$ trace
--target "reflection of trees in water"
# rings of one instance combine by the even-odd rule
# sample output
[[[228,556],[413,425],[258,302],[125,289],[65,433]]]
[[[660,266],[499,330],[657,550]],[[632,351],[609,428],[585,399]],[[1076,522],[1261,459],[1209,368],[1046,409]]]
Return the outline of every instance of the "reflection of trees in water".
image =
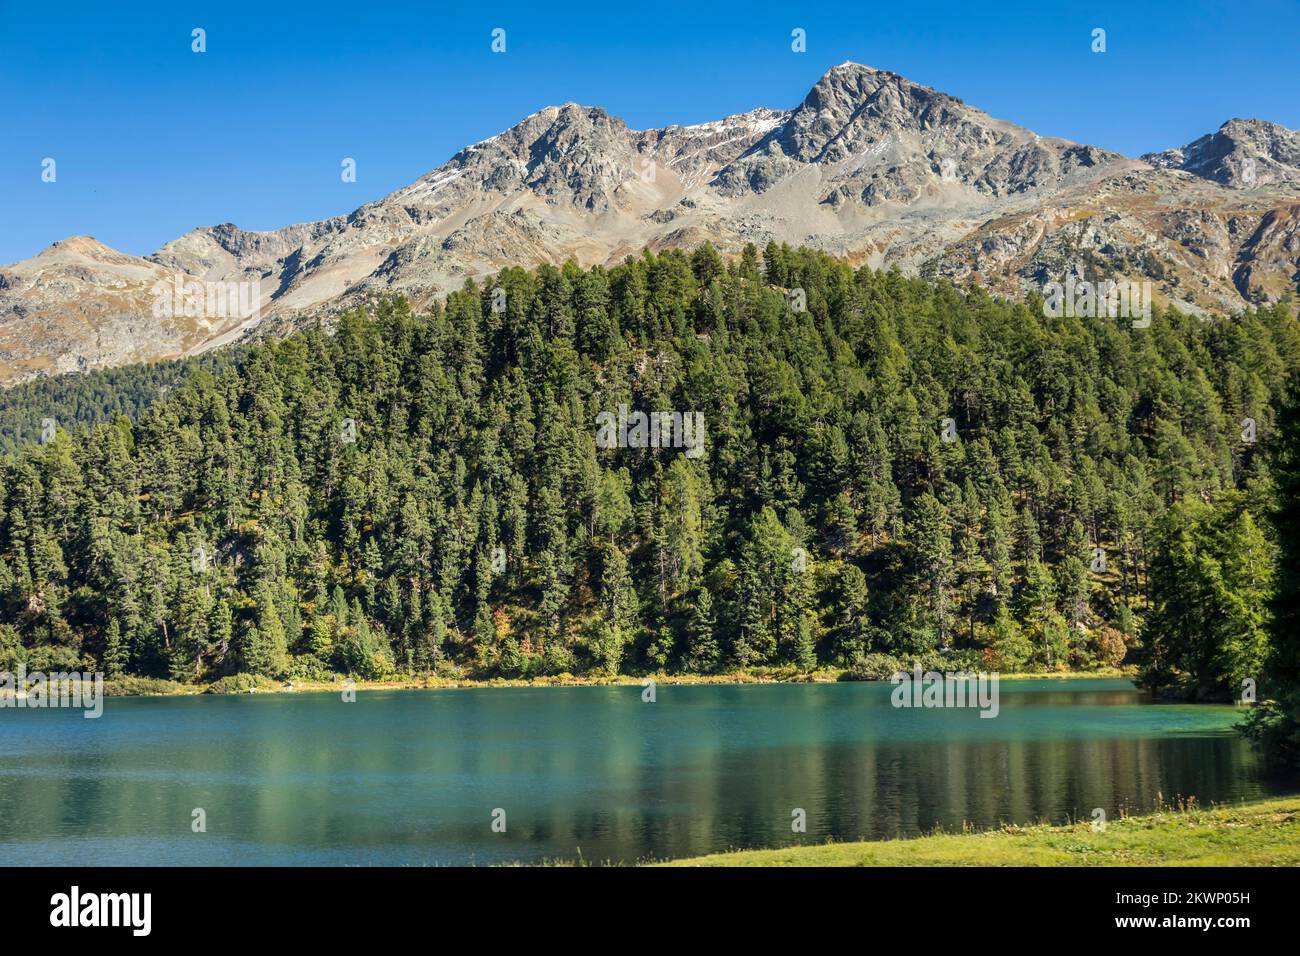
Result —
[[[86,839],[118,841],[98,862],[463,863],[576,857],[599,861],[685,856],[741,847],[911,836],[935,829],[1089,818],[1097,806],[1111,819],[1194,795],[1201,804],[1265,795],[1288,785],[1264,780],[1246,741],[1228,732],[1223,710],[1134,706],[1134,692],[1009,690],[1004,684],[1001,717],[985,721],[972,712],[898,711],[888,705],[888,686],[661,688],[659,703],[642,704],[639,687],[375,694],[360,711],[327,695],[122,702],[109,737],[88,737],[76,722],[25,715],[24,733],[0,734],[0,837],[23,858],[34,847],[42,862],[66,861]],[[200,842],[190,832],[190,810],[204,806],[210,827]],[[508,809],[509,833],[493,836],[488,827],[491,807]],[[807,810],[807,834],[791,833],[791,810]]]
[[[704,814],[692,820],[645,814],[631,833],[608,834],[618,843],[648,840],[638,855],[686,855],[736,847],[772,846],[790,843],[916,836],[936,829],[960,830],[964,823],[981,830],[1002,824],[1091,819],[1092,809],[1100,806],[1112,821],[1124,813],[1142,813],[1193,795],[1201,804],[1260,796],[1270,790],[1258,775],[1255,758],[1243,740],[1225,736],[1154,739],[959,742],[767,748],[727,757],[714,764],[654,777],[646,782],[646,805],[694,805]],[[808,810],[808,833],[802,837],[789,832],[789,812],[797,806]]]

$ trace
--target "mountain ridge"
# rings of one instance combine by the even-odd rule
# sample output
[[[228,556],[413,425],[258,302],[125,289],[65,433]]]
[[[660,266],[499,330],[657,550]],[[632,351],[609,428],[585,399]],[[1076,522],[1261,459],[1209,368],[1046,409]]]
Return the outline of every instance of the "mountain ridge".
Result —
[[[1185,146],[1133,159],[1095,146],[1037,134],[891,71],[848,62],[830,68],[792,110],[763,107],[704,123],[636,130],[601,107],[568,103],[539,109],[504,131],[463,149],[413,182],[344,214],[267,231],[246,231],[231,223],[196,228],[137,258],[79,236],[59,241],[26,261],[0,267],[0,384],[51,373],[189,354],[241,336],[272,315],[271,328],[310,315],[332,315],[378,295],[404,294],[417,303],[506,266],[575,259],[582,265],[609,264],[637,251],[711,242],[727,255],[769,241],[805,244],[877,267],[889,266],[1020,296],[1049,280],[1087,273],[1155,282],[1158,297],[1189,310],[1228,312],[1295,293],[1300,271],[1300,134],[1263,120],[1234,120]],[[154,284],[180,274],[184,281],[257,284],[264,299],[258,317],[154,315]]]

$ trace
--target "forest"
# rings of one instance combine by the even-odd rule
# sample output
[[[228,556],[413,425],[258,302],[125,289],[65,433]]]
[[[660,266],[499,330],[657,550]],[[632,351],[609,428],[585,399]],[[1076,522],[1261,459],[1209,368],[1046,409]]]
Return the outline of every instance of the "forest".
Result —
[[[1137,665],[1149,686],[1175,685],[1196,696],[1233,695],[1247,678],[1268,689],[1280,586],[1296,576],[1276,519],[1298,455],[1275,466],[1289,383],[1300,364],[1300,330],[1284,304],[1213,318],[1157,306],[1148,329],[1120,319],[1049,316],[1037,296],[1019,304],[971,289],[848,264],[816,251],[772,245],[726,261],[712,247],[642,254],[611,268],[517,267],[453,292],[417,313],[400,297],[213,358],[64,377],[3,392],[0,419],[0,667],[79,667],[199,683],[241,673],[310,680],[428,674],[475,677],[839,668],[856,677],[888,676],[901,662],[1013,672]],[[701,423],[702,450],[630,431],[626,419]],[[601,416],[623,416],[620,441],[597,441]]]

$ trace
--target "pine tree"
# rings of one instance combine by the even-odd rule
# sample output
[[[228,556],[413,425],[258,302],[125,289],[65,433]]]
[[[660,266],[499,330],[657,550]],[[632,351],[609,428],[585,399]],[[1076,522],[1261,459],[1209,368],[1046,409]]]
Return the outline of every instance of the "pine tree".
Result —
[[[850,664],[867,652],[868,624],[868,587],[865,575],[855,564],[843,564],[834,580],[831,591],[831,641],[834,657],[843,665]]]
[[[288,665],[285,632],[276,607],[270,585],[264,581],[258,588],[255,615],[245,630],[240,652],[241,663],[244,671],[270,677],[278,677],[283,675]]]
[[[688,604],[686,631],[686,663],[688,671],[706,673],[716,670],[721,661],[721,650],[715,634],[715,620],[712,597],[707,587],[701,585],[697,590],[693,600]]]
[[[109,622],[106,629],[104,663],[105,676],[112,678],[119,677],[127,673],[130,663],[129,647],[123,636],[121,628],[117,619],[113,618]]]
[[[939,647],[947,647],[951,639],[951,597],[949,590],[955,577],[950,516],[946,507],[930,494],[925,492],[915,501],[911,521],[915,553],[920,581],[923,588],[923,596]]]

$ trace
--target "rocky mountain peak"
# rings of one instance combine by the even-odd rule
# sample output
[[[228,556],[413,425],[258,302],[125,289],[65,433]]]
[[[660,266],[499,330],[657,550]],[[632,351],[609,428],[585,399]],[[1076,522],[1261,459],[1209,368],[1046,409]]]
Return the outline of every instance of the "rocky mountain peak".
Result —
[[[703,123],[636,130],[602,108],[569,103],[541,108],[504,131],[465,148],[409,185],[334,217],[257,233],[226,223],[193,229],[142,259],[116,252],[88,236],[71,236],[27,260],[0,269],[0,383],[55,372],[184,354],[338,313],[383,295],[406,295],[417,307],[467,280],[510,266],[575,259],[584,265],[614,263],[641,250],[689,247],[707,240],[728,255],[770,241],[804,244],[876,266],[889,266],[1017,295],[1086,262],[1100,276],[1151,280],[1161,298],[1195,309],[1230,311],[1246,303],[1279,301],[1300,290],[1300,134],[1272,123],[1240,118],[1182,148],[1131,160],[1094,146],[1045,137],[887,70],[848,61],[826,71],[793,109],[760,108]],[[205,281],[260,283],[268,322],[245,325],[217,316],[155,316],[153,287],[179,273]]]
[[[737,197],[750,193],[765,193],[783,183],[803,182],[799,177],[815,172],[823,190],[816,201],[836,208],[905,206],[930,195],[965,204],[976,193],[1003,197],[1061,185],[1093,175],[1089,171],[1122,158],[1113,153],[1045,137],[972,108],[958,98],[914,82],[894,72],[850,62],[827,70],[775,134],[719,172],[713,184],[724,197]]]
[[[530,143],[522,143],[527,152],[523,158],[526,171],[525,183],[533,191],[553,201],[566,201],[591,210],[603,210],[611,204],[614,190],[635,171],[626,123],[599,108],[567,104],[557,109],[550,121]]]
[[[615,188],[634,173],[632,138],[625,122],[601,108],[568,103],[540,109],[505,131],[461,151],[451,161],[395,195],[403,200],[441,206],[462,198],[468,189],[506,195],[524,188],[552,204],[570,204],[596,212],[610,206]]]
[[[803,162],[837,162],[851,155],[860,147],[892,131],[906,130],[921,131],[960,122],[964,105],[956,98],[919,85],[895,73],[849,62],[832,68],[818,80],[782,130],[781,141],[785,154]]]
[[[54,242],[30,261],[48,264],[55,262],[70,262],[78,260],[88,260],[96,263],[121,265],[133,263],[134,259],[107,246],[92,236],[86,235],[76,235]]]
[[[1300,183],[1300,134],[1276,123],[1255,119],[1232,118],[1225,122],[1216,132],[1205,135],[1182,147],[1144,155],[1143,160],[1156,167],[1179,170],[1234,188],[1247,189],[1274,183]]]
[[[557,106],[549,106],[532,114],[519,123],[494,138],[497,143],[515,151],[521,160],[535,159],[538,143],[546,143],[548,148],[560,143],[626,135],[626,124],[602,108],[585,106],[572,102]]]

